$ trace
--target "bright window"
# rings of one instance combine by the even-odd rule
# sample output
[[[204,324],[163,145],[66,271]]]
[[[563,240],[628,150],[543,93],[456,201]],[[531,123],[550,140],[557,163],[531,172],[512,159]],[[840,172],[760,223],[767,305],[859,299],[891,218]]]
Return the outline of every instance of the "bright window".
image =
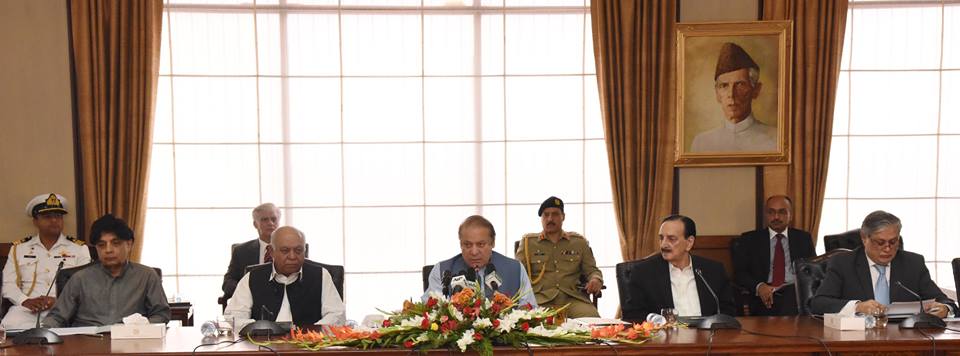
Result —
[[[305,231],[312,260],[345,266],[347,317],[356,320],[381,309],[398,309],[402,300],[421,295],[421,267],[458,254],[457,224],[470,214],[482,214],[493,222],[497,230],[496,250],[513,257],[513,245],[524,233],[541,231],[536,211],[540,201],[553,194],[567,201],[565,229],[586,233],[607,278],[608,289],[601,301],[601,314],[613,317],[617,303],[613,267],[621,258],[611,201],[609,171],[598,104],[588,3],[577,1],[341,1],[168,1],[165,8],[160,76],[143,263],[163,268],[166,293],[180,295],[194,302],[197,320],[207,320],[220,312],[217,300],[231,245],[255,238],[250,209],[264,201],[282,207],[282,222]]]
[[[960,167],[960,105],[956,98],[960,97],[960,3],[855,1],[850,4],[834,120],[833,137],[827,186],[819,235],[834,234],[859,227],[864,217],[873,210],[883,209],[900,217],[904,225],[902,233],[906,249],[924,255],[929,269],[939,287],[955,289],[950,262],[960,251]]]

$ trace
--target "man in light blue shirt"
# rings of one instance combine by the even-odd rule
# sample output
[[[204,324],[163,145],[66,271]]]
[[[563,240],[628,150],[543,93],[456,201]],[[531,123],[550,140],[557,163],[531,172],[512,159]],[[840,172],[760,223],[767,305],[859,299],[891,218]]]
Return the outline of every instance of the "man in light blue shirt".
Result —
[[[528,304],[537,308],[537,303],[526,271],[519,262],[494,251],[496,233],[492,224],[482,216],[474,215],[465,219],[458,229],[459,240],[462,253],[436,264],[428,277],[429,285],[422,298],[426,302],[431,292],[443,293],[445,281],[443,276],[448,273],[451,277],[472,275],[480,286],[481,291],[488,298],[492,297],[494,291],[498,291],[508,296],[513,297],[519,294],[519,306]]]

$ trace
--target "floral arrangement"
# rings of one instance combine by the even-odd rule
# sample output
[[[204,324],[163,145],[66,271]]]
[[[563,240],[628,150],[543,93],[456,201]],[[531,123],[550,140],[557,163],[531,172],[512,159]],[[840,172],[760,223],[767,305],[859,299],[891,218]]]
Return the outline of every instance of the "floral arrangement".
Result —
[[[530,344],[549,346],[584,344],[588,342],[610,342],[639,344],[657,335],[660,331],[673,325],[655,324],[649,321],[640,324],[597,327],[589,327],[573,321],[564,321],[563,312],[566,306],[558,309],[533,308],[529,305],[517,306],[518,297],[512,298],[498,292],[490,299],[485,298],[478,289],[465,289],[447,298],[438,293],[432,293],[426,302],[405,301],[402,310],[388,313],[380,328],[372,329],[353,329],[349,327],[331,327],[318,331],[292,330],[290,335],[282,340],[272,342],[294,344],[304,349],[315,351],[332,346],[345,346],[363,348],[403,348],[421,351],[440,348],[454,348],[464,352],[471,349],[484,356],[493,355],[493,345],[504,345],[520,348]]]

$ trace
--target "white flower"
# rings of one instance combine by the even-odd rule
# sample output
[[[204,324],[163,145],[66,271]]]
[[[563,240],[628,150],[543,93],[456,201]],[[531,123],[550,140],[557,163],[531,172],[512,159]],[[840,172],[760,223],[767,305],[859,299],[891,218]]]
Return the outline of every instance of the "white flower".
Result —
[[[541,325],[536,326],[536,327],[528,329],[527,333],[547,337],[556,337],[565,335],[567,332],[561,328],[548,329]]]
[[[439,302],[446,302],[449,300],[441,293],[436,291],[432,291],[428,294],[431,298],[435,299]]]
[[[408,319],[402,320],[400,325],[404,327],[414,327],[419,328],[421,325],[424,319],[424,317],[418,315]]]
[[[588,326],[590,325],[574,319],[568,319],[559,327],[565,330],[569,333],[575,333],[580,332],[589,333],[592,329]]]
[[[491,299],[486,299],[485,297],[484,302],[484,309],[486,309],[488,310],[492,307],[493,303]]]
[[[497,328],[497,330],[503,333],[507,333],[511,331],[512,330],[515,323],[515,320],[503,319],[499,319],[499,325]]]
[[[492,322],[487,318],[481,318],[474,321],[473,326],[478,329],[484,329],[492,326]]]
[[[464,317],[464,315],[451,304],[448,307],[449,314],[451,315],[459,322],[463,321]]]
[[[456,342],[458,347],[460,348],[461,352],[465,352],[468,345],[469,345],[475,342],[474,337],[474,331],[471,329],[467,329],[464,333],[460,339]]]
[[[418,343],[423,342],[429,341],[429,338],[427,332],[423,332],[415,339]]]
[[[436,310],[429,312],[428,316],[431,321],[434,321],[438,320],[439,314],[440,313]]]

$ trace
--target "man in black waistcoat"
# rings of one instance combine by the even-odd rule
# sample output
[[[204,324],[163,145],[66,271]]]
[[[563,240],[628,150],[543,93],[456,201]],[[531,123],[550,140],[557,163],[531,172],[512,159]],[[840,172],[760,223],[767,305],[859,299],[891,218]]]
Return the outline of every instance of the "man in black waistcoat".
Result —
[[[287,226],[276,229],[271,235],[272,263],[257,265],[241,278],[233,295],[228,302],[224,315],[240,319],[254,319],[284,322],[291,321],[297,325],[323,324],[328,325],[342,325],[345,321],[345,307],[328,271],[315,262],[304,259],[305,239],[303,233],[295,228]]]

